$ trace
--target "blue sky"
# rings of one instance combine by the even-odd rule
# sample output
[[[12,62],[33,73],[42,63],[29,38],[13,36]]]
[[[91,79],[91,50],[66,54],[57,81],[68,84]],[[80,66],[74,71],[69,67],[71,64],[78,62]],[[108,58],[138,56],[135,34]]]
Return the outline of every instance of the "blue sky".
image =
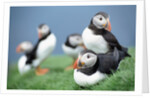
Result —
[[[20,42],[27,41],[31,41],[34,45],[38,39],[38,35],[37,30],[38,25],[42,23],[46,23],[50,28],[52,32],[56,35],[57,39],[57,44],[55,50],[53,51],[53,55],[55,55],[64,54],[64,53],[61,47],[62,45],[65,41],[67,36],[72,33],[78,33],[82,34],[84,28],[88,26],[92,17],[99,11],[103,11],[109,14],[110,16],[110,20],[112,27],[112,32],[116,37],[120,43],[122,45],[128,47],[134,47],[135,45],[135,40],[136,12],[136,6],[134,5],[123,5],[119,6],[61,6],[31,7],[11,7],[10,12],[10,27],[9,34],[10,32],[9,41],[9,60],[10,62],[14,62],[23,54],[16,54],[16,47]]]

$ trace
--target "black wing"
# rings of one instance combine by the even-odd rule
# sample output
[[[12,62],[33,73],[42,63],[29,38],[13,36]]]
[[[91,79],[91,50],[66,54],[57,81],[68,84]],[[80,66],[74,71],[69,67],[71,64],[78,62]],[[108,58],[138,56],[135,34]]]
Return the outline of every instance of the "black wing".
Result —
[[[106,30],[105,29],[104,33],[102,33],[103,36],[106,41],[107,41],[111,48],[117,47],[117,49],[121,50],[122,48],[115,36],[110,32]]]
[[[117,49],[122,51],[125,52],[126,56],[130,56],[128,53],[128,48],[126,48],[120,45],[120,44],[114,35],[110,32],[106,30],[104,31],[106,32],[102,33],[102,34],[104,38],[108,43],[111,49],[114,49],[116,46]]]
[[[112,72],[113,69],[114,71],[117,70],[117,69],[119,65],[118,60],[115,59],[114,56],[110,55],[100,55],[99,58],[99,68],[98,68],[100,72],[108,74],[111,74]]]
[[[31,64],[34,59],[36,59],[36,52],[40,41],[39,40],[35,46],[32,51],[26,54],[27,58],[26,64]]]

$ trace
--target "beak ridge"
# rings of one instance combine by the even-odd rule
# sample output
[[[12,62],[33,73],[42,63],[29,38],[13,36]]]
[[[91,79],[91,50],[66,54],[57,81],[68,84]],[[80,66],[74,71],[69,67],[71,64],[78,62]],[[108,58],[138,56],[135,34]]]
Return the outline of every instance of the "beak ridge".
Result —
[[[107,22],[108,20],[108,24],[106,29],[110,32],[111,32],[111,24],[108,18]]]
[[[16,52],[19,53],[20,53],[22,49],[21,50],[21,45],[18,45],[16,49]]]
[[[43,36],[42,35],[39,31],[38,35],[39,39]]]

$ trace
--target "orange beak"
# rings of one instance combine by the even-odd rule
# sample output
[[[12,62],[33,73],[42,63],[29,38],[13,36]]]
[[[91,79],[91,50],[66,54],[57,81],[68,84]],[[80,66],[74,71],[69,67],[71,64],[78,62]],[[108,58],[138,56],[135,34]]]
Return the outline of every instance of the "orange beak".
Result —
[[[73,65],[74,70],[75,69],[78,69],[78,65],[77,67],[78,63],[78,58]]]
[[[21,45],[18,45],[16,49],[17,54],[18,53],[22,52]]]
[[[85,49],[86,49],[85,45],[83,43],[79,45],[81,46]]]
[[[86,49],[85,45],[83,45],[83,48]]]
[[[39,31],[38,35],[39,39],[43,36],[42,35]]]
[[[111,31],[111,24],[109,20],[108,23],[107,29],[110,33]]]

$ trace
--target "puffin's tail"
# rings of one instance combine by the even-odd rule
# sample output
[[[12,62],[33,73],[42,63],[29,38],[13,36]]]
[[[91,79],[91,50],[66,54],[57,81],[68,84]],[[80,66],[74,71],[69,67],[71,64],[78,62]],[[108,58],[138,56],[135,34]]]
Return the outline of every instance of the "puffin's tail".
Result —
[[[131,56],[128,52],[128,48],[126,48],[122,46],[122,51],[126,52],[125,53],[126,58],[127,57],[131,57]]]

